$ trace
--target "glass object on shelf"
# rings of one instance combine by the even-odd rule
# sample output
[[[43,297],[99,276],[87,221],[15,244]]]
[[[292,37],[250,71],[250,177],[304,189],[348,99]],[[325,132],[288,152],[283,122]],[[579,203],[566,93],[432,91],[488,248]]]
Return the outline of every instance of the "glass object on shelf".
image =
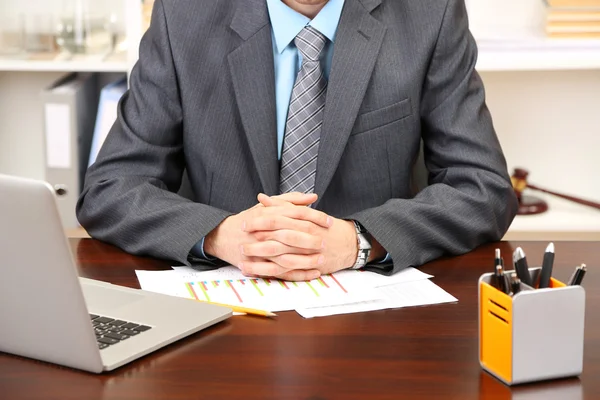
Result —
[[[24,46],[25,50],[30,53],[53,53],[57,50],[56,46],[55,23],[54,15],[49,13],[26,13],[24,19],[25,27]]]
[[[0,15],[0,56],[4,57],[7,56],[14,56],[21,55],[24,51],[25,30],[24,17],[23,15],[8,15]]]
[[[97,11],[93,6],[95,2],[88,0],[64,0],[63,9],[58,21],[56,33],[56,42],[59,48],[72,54],[99,54],[108,53],[112,50],[113,44],[113,31],[110,16]]]

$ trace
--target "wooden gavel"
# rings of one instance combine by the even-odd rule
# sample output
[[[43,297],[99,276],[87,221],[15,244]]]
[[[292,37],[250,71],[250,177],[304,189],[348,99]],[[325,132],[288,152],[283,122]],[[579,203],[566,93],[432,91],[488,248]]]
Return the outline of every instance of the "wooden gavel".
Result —
[[[520,202],[521,200],[523,191],[527,188],[550,194],[565,199],[600,210],[600,203],[595,202],[556,192],[552,191],[533,185],[527,181],[527,177],[529,173],[527,170],[520,168],[515,168],[513,174],[511,178],[512,185],[515,192]]]

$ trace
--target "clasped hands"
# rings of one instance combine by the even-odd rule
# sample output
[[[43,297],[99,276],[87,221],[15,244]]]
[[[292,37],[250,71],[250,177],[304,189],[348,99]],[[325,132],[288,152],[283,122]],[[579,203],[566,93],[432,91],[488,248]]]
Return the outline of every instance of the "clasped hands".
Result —
[[[278,196],[259,195],[257,205],[238,214],[228,217],[215,229],[206,236],[204,245],[205,252],[238,267],[246,277],[271,277],[293,281],[300,281],[316,279],[323,274],[328,274],[350,267],[355,263],[358,251],[356,230],[352,221],[337,219],[307,206],[317,201],[317,194],[290,193]]]

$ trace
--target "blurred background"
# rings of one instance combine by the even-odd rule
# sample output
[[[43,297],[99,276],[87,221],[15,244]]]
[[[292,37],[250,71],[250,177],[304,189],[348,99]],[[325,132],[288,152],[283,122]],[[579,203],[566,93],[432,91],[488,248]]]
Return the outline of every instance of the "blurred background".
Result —
[[[0,173],[43,179],[62,189],[61,215],[70,236],[86,235],[78,226],[72,211],[86,167],[92,163],[116,115],[116,104],[127,87],[127,76],[137,59],[139,41],[148,26],[153,0],[0,0]],[[600,202],[600,180],[597,176],[600,164],[600,0],[466,0],[471,30],[478,44],[479,54],[477,66],[486,86],[487,101],[511,172],[518,167],[529,171],[527,181],[536,186],[584,199]],[[600,240],[600,210],[526,187],[525,192],[546,202],[548,210],[537,215],[518,215],[507,234],[506,239],[562,240]]]

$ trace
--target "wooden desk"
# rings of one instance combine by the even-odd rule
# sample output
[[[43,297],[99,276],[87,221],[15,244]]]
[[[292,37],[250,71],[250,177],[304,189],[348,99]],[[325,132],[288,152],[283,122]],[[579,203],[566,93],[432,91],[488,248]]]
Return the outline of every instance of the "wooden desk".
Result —
[[[458,298],[458,303],[310,319],[304,319],[294,312],[281,313],[275,320],[243,316],[237,316],[108,374],[98,376],[4,354],[0,355],[0,399],[11,399],[222,399],[432,399],[600,399],[600,242],[562,242],[556,243],[555,277],[567,280],[576,264],[586,262],[590,270],[584,282],[587,295],[584,371],[582,377],[541,384],[532,384],[510,389],[481,371],[478,362],[477,317],[477,280],[481,274],[492,270],[494,244],[485,246],[467,255],[433,262],[421,268],[434,276],[433,281]],[[89,239],[71,240],[82,276],[139,288],[134,269],[158,270],[168,268],[166,263],[129,256],[114,248]],[[524,248],[532,265],[539,265],[546,242],[504,242],[500,246],[506,259],[519,244]],[[41,326],[39,340],[44,340]]]

